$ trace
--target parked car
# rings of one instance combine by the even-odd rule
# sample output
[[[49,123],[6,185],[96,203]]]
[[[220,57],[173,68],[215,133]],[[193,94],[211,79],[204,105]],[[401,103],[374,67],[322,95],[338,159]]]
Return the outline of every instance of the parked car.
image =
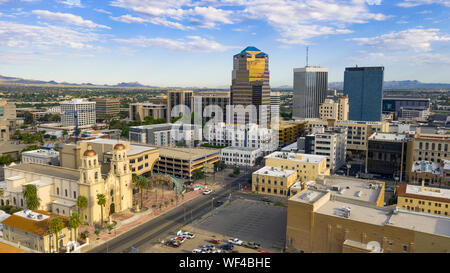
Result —
[[[269,203],[273,201],[268,198],[262,198],[261,201],[265,202],[269,202]]]
[[[239,238],[232,238],[228,240],[229,243],[237,245],[242,245],[243,243],[243,241],[238,239]]]
[[[213,239],[208,241],[211,243],[214,244],[220,244],[220,240]]]
[[[233,250],[234,247],[233,244],[223,244],[225,245],[221,245],[220,248],[224,250]]]
[[[182,243],[187,239],[184,237],[178,236],[180,237],[176,237],[176,240],[181,243]]]
[[[258,243],[254,242],[249,242],[245,245],[250,248],[257,249],[261,247],[262,246]]]
[[[201,190],[202,187],[200,185],[196,185],[195,187],[194,185],[194,191]]]
[[[211,193],[212,191],[208,189],[208,190],[203,191],[203,195],[207,195]]]
[[[188,232],[179,230],[177,233],[177,236],[184,237],[188,239],[191,239],[195,237],[195,234]]]
[[[216,201],[216,206],[219,206],[223,204],[225,202],[221,201]]]
[[[168,243],[169,246],[175,247],[179,247],[181,245],[180,242],[179,242],[176,240],[170,240]]]
[[[199,253],[203,252],[199,249],[195,249],[191,251],[193,252],[191,253]]]

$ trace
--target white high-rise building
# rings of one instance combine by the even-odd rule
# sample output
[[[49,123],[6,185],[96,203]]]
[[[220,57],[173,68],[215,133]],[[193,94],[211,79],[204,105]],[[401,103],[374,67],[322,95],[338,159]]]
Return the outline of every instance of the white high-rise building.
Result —
[[[274,130],[266,128],[260,127],[256,124],[238,125],[221,123],[212,124],[214,125],[205,126],[205,132],[204,137],[209,144],[220,146],[251,148],[261,148],[263,152],[270,152],[275,150],[278,146],[278,135],[275,134]]]
[[[314,66],[307,66],[303,68],[294,68],[294,81],[293,86],[294,90],[293,103],[293,119],[315,118],[319,118],[319,105],[324,102],[327,96],[328,84],[328,69]]]
[[[81,99],[74,99],[69,102],[60,102],[61,110],[62,114],[61,123],[66,126],[75,126],[76,124],[75,119],[75,115],[78,114],[78,126],[84,126],[95,125],[96,121],[96,102],[85,101]]]

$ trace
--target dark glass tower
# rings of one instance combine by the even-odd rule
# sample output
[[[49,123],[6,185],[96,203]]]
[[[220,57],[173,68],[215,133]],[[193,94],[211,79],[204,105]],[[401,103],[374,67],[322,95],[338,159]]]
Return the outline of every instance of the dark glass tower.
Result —
[[[344,95],[348,95],[349,99],[349,120],[370,121],[381,121],[382,113],[383,87],[384,67],[350,67],[345,69],[344,80]]]
[[[239,53],[233,56],[233,62],[232,81],[231,90],[231,105],[241,105],[245,107],[248,105],[255,105],[257,109],[257,122],[261,125],[261,117],[266,116],[268,125],[270,122],[270,96],[269,73],[268,65],[269,59],[268,55],[255,47],[249,46]],[[260,105],[267,105],[267,113],[260,113]],[[246,114],[245,122],[249,122],[248,116]],[[237,122],[235,118],[233,122]]]

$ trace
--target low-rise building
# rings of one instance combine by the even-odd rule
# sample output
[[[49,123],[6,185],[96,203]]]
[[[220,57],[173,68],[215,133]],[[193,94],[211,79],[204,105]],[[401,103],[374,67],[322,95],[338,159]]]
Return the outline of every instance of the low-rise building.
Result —
[[[307,123],[307,134],[311,133],[314,127],[340,127],[347,128],[347,150],[357,153],[367,152],[367,144],[369,136],[376,132],[389,132],[389,123],[384,121],[379,122],[373,121],[363,121],[343,120],[339,121],[333,120],[308,119],[304,121]]]
[[[220,150],[216,149],[194,148],[185,148],[179,147],[175,148],[165,147],[159,147],[159,160],[155,164],[153,169],[154,173],[162,173],[171,175],[191,181],[194,170],[203,170],[208,167],[207,165],[214,164],[220,160]]]
[[[3,239],[6,241],[23,246],[36,251],[45,253],[65,251],[69,241],[73,240],[74,236],[73,231],[68,228],[69,218],[62,216],[58,216],[42,210],[24,210],[13,214],[2,222],[4,226],[3,231]],[[50,221],[55,218],[59,218],[63,223],[63,228],[57,235],[53,234],[49,227]]]
[[[273,195],[285,197],[289,196],[289,191],[290,187],[294,184],[297,179],[297,172],[293,170],[287,170],[279,168],[266,166],[252,173],[252,192],[256,193]]]
[[[131,142],[136,143],[147,144],[159,146],[176,146],[177,144],[181,144],[189,146],[194,145],[196,140],[199,141],[202,139],[202,128],[199,126],[188,124],[165,123],[163,124],[158,124],[138,126],[133,126],[129,128],[129,138]]]
[[[289,144],[296,142],[298,138],[304,134],[305,132],[305,124],[303,123],[292,121],[281,121],[278,126],[277,132],[275,133],[278,133],[279,143],[278,142],[279,147],[283,147]]]
[[[260,127],[256,124],[238,125],[221,123],[218,123],[205,126],[205,130],[204,139],[210,144],[217,146],[248,148],[261,148],[265,152],[270,152],[275,150],[278,146],[278,137],[275,130]]]
[[[412,165],[409,161],[413,158],[410,154],[410,148],[407,148],[412,145],[412,140],[408,134],[388,133],[382,133],[378,132],[370,135],[368,142],[368,151],[366,155],[366,161],[367,171],[370,173],[397,176],[401,182],[406,178],[407,166]]]
[[[129,106],[129,119],[132,121],[139,120],[143,121],[147,116],[151,116],[155,119],[166,119],[167,121],[167,105],[166,103],[162,104],[157,104],[150,102],[144,102],[142,103],[131,103]]]
[[[22,154],[22,163],[30,163],[43,164],[59,166],[59,152],[54,150],[40,149],[36,150],[35,150],[24,152]]]
[[[326,156],[294,153],[282,152],[277,151],[265,156],[265,166],[279,168],[287,170],[293,170],[297,172],[298,180],[304,182],[314,180],[319,177],[322,177],[330,174],[330,170],[326,167],[327,163]]]
[[[87,150],[90,144],[92,148],[98,155],[101,166],[102,172],[108,172],[110,169],[110,162],[112,158],[114,147],[118,142],[117,140],[100,138],[86,141],[78,142],[77,145],[73,144],[65,144],[60,150],[60,166],[73,169],[78,169],[81,165],[81,158],[83,153]],[[130,169],[133,174],[139,175],[150,176],[153,170],[153,167],[160,156],[157,148],[148,146],[132,144],[129,142],[120,142],[125,147],[129,161]]]
[[[334,194],[330,191],[308,187],[289,198],[288,203],[286,238],[286,251],[299,253],[335,253],[352,252],[363,253],[380,252],[389,253],[440,252],[445,253],[450,251],[450,218],[428,214],[404,210],[400,208],[382,207],[365,203],[353,198],[342,196],[338,193]]]
[[[413,163],[410,172],[408,172],[408,179],[409,183],[419,185],[421,185],[423,182],[425,186],[430,186],[446,188],[450,188],[450,160],[443,159],[440,164],[434,162],[428,161],[417,161]]]
[[[345,164],[346,155],[347,139],[347,133],[346,128],[334,128],[314,127],[312,133],[305,136],[303,143],[301,138],[297,141],[297,147],[304,151],[304,153],[309,154],[322,155],[327,157],[327,167],[333,173]],[[301,147],[298,147],[299,142]]]
[[[254,166],[255,162],[258,157],[262,156],[263,152],[260,148],[246,148],[232,147],[228,147],[220,150],[220,157],[223,162],[228,165],[233,166]]]
[[[448,189],[425,187],[424,183],[423,181],[421,186],[416,185],[402,184],[399,186],[398,193],[397,203],[400,208],[411,211],[428,213],[445,216],[450,216],[450,190]]]
[[[450,142],[450,134],[436,134],[422,133],[420,128],[416,128],[416,133],[414,137],[413,156],[413,161],[419,161],[423,160],[435,162],[440,163],[442,159],[446,158],[450,158],[450,152],[449,148]]]

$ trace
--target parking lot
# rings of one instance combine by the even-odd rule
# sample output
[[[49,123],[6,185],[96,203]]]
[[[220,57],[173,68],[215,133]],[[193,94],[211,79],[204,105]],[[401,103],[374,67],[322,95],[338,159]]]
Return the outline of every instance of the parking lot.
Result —
[[[195,237],[191,239],[186,239],[179,247],[175,247],[164,245],[159,242],[154,242],[146,247],[143,251],[149,253],[191,253],[193,249],[198,249],[202,246],[211,244],[209,241],[213,239],[220,240],[220,244],[226,244],[230,238],[238,238],[244,242],[256,242],[261,244],[261,248],[257,250],[235,245],[233,251],[237,251],[240,253],[249,253],[266,252],[279,253],[283,247],[285,242],[286,216],[287,211],[286,207],[274,205],[274,203],[270,203],[252,200],[242,199],[236,199],[219,207],[214,210],[213,217],[210,212],[202,218],[182,228],[186,231],[194,233]],[[167,240],[177,235],[173,234],[163,240]]]

